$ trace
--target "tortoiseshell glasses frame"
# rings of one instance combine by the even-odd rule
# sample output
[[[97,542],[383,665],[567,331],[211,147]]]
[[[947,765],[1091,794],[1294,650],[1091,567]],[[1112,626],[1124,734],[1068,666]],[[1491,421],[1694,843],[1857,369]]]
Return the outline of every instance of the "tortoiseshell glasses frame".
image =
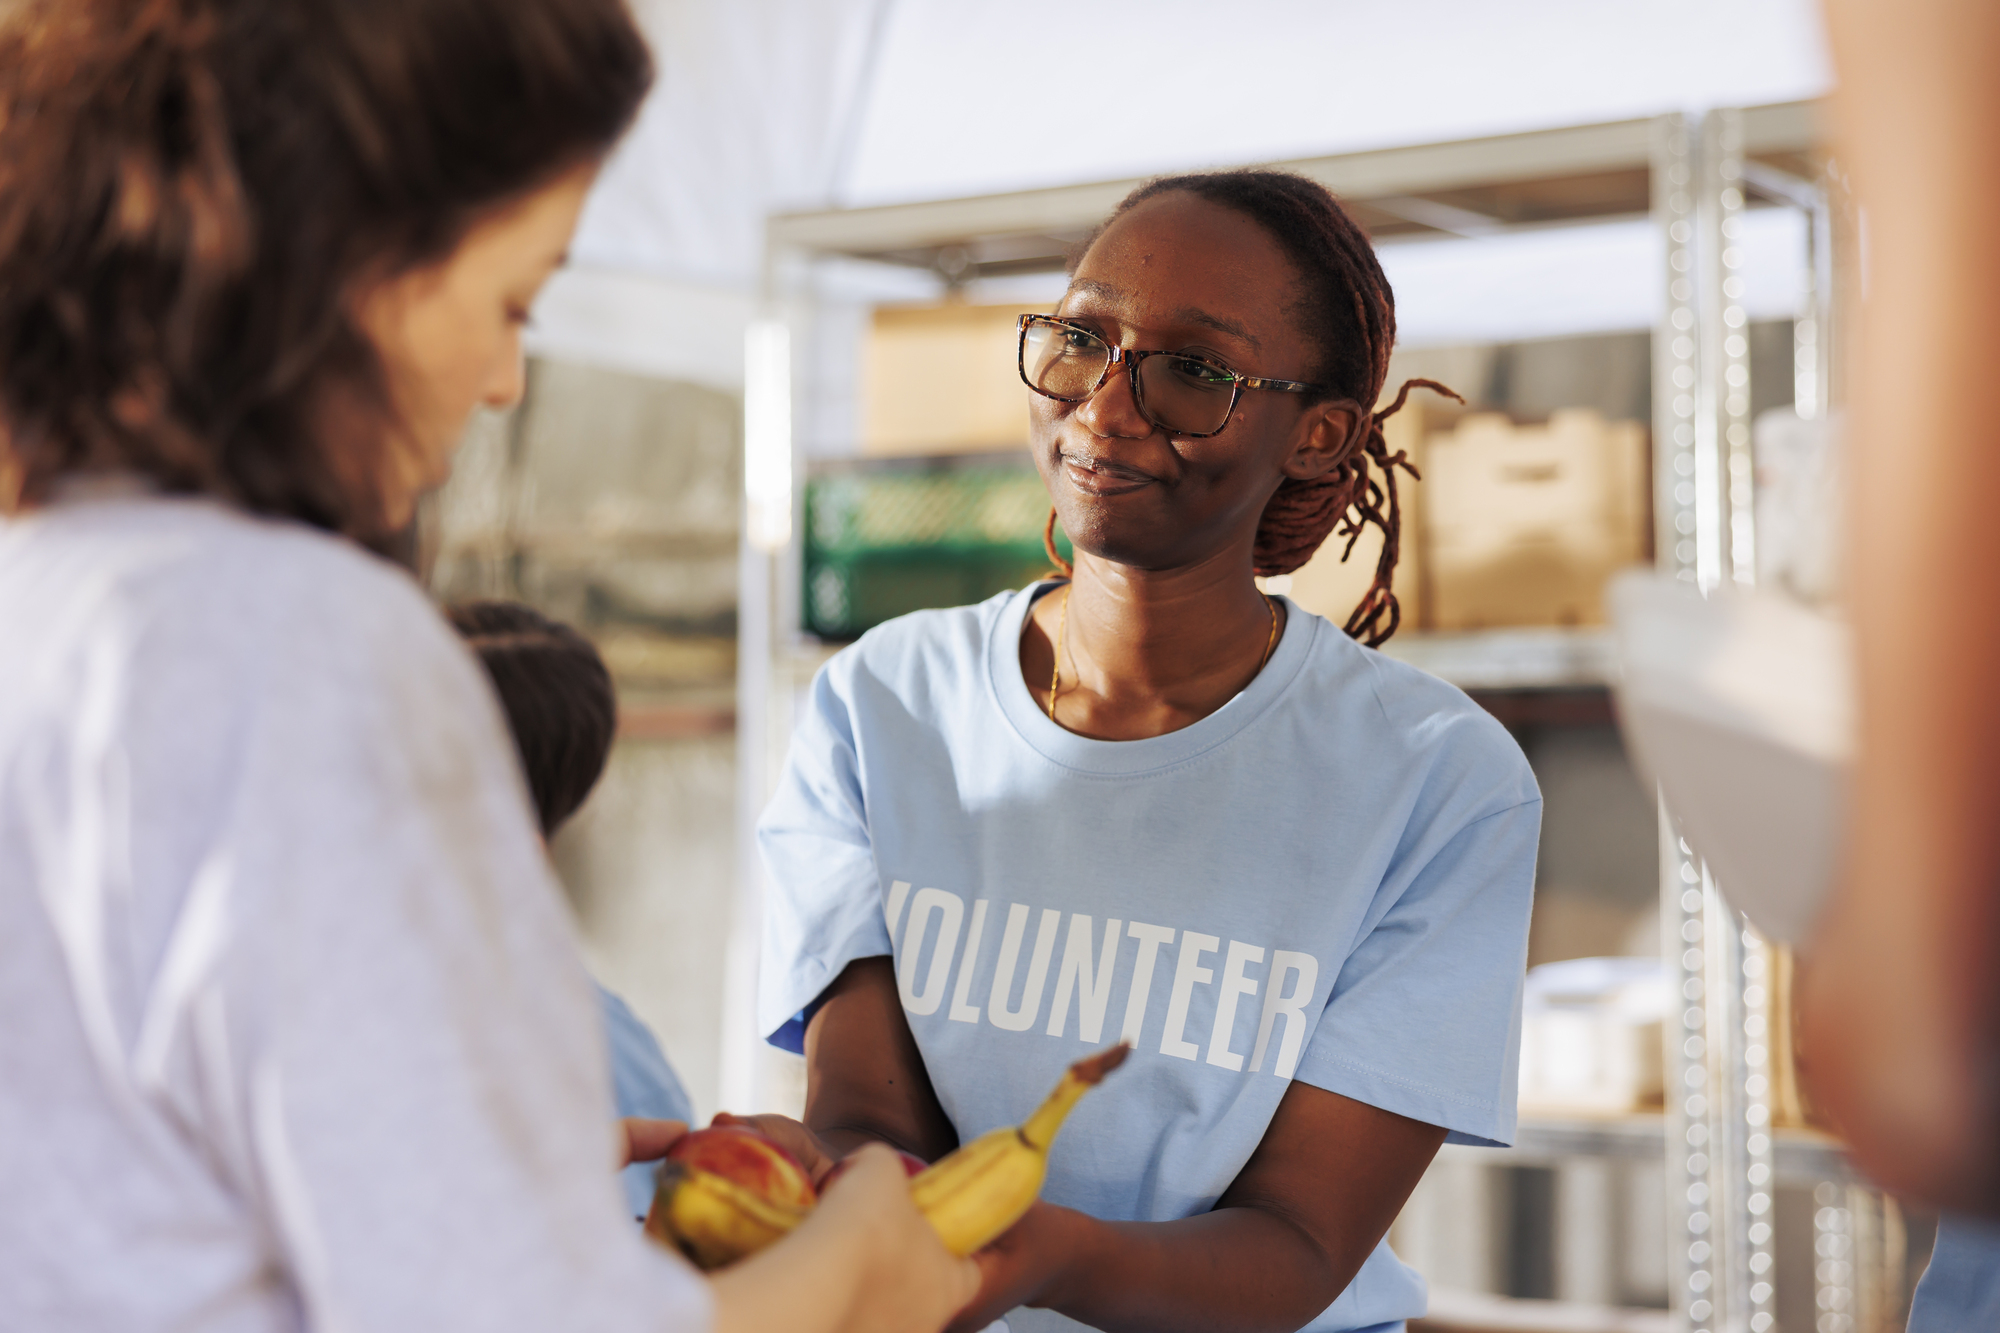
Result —
[[[1096,331],[1071,321],[1048,315],[1024,314],[1018,318],[1017,368],[1024,384],[1035,392],[1056,401],[1075,403],[1087,400],[1107,382],[1114,366],[1124,364],[1131,382],[1134,402],[1141,415],[1155,427],[1179,438],[1207,438],[1225,430],[1245,388],[1297,393],[1322,391],[1322,385],[1244,374],[1208,357],[1175,351],[1126,349],[1112,345]],[[1102,351],[1076,348],[1092,359],[1101,356],[1104,362],[1087,390],[1071,393],[1056,392],[1036,381],[1028,362],[1030,339],[1036,337],[1064,336],[1087,339]],[[1146,402],[1146,381],[1153,378],[1156,393],[1164,387],[1157,371],[1141,371],[1150,358],[1168,357],[1171,361],[1159,364],[1174,378],[1173,387],[1181,390],[1211,417],[1215,406],[1222,406],[1219,423],[1208,429],[1188,429],[1155,413]],[[1225,384],[1229,387],[1227,405],[1220,404],[1218,394]],[[1195,411],[1191,403],[1182,403],[1183,410]]]

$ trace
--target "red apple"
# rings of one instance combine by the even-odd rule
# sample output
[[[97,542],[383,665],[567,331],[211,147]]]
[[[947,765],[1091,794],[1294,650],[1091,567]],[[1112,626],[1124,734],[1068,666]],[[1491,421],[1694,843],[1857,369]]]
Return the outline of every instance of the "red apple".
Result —
[[[801,1164],[779,1144],[752,1128],[737,1126],[720,1126],[689,1132],[667,1152],[667,1161],[678,1162],[690,1169],[711,1172],[773,1202],[800,1209],[811,1209],[817,1197],[809,1176]]]
[[[835,1164],[827,1173],[820,1183],[820,1189],[822,1193],[853,1165],[854,1156],[851,1154]],[[907,1175],[913,1177],[928,1169],[929,1164],[913,1154],[898,1150],[898,1154]]]

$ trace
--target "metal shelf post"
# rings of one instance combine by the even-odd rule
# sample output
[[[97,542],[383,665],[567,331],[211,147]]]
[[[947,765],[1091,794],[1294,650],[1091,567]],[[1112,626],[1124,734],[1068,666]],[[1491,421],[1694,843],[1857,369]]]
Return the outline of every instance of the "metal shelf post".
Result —
[[[1678,1022],[1667,1025],[1667,1164],[1673,1245],[1671,1306],[1690,1333],[1767,1333],[1775,1326],[1773,1154],[1767,948],[1732,908],[1663,805],[1660,812],[1662,910],[1669,970],[1681,1008]],[[1663,233],[1667,295],[1655,348],[1657,550],[1660,568],[1710,593],[1726,581],[1747,588],[1756,579],[1748,327],[1742,270],[1742,216],[1745,202],[1742,112],[1721,109],[1699,117],[1665,116],[1656,131],[1654,209]]]

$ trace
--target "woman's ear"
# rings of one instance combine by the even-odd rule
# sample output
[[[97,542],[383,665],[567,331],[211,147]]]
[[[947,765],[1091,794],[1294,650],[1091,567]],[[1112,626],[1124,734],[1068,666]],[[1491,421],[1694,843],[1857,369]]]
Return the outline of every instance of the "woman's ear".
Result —
[[[1280,468],[1284,475],[1293,480],[1315,480],[1325,475],[1351,456],[1361,446],[1369,418],[1367,413],[1353,400],[1339,399],[1315,404],[1303,414],[1296,428],[1291,449]]]

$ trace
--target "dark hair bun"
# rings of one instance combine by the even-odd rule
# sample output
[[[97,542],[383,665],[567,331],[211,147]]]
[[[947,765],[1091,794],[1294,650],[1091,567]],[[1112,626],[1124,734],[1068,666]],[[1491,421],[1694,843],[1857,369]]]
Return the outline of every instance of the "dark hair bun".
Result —
[[[511,730],[544,836],[552,835],[582,804],[603,773],[616,729],[616,701],[611,677],[594,647],[579,632],[518,602],[482,601],[448,607],[447,617],[479,658],[492,681]]]

